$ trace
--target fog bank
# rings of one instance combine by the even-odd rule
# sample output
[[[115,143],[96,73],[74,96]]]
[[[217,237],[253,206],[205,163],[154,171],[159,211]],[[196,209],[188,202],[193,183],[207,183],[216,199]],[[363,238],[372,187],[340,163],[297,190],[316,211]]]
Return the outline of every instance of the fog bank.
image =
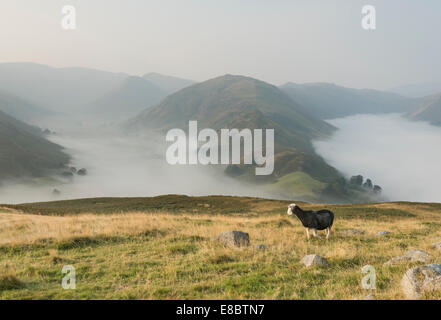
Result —
[[[139,136],[128,136],[118,131],[114,126],[91,127],[75,125],[75,121],[65,121],[61,118],[57,126],[53,121],[51,127],[57,134],[50,136],[50,140],[63,146],[72,158],[71,165],[79,169],[85,167],[89,173],[85,176],[74,175],[73,180],[54,177],[57,181],[40,181],[30,184],[5,184],[0,191],[0,203],[14,203],[33,202],[96,197],[143,197],[167,194],[206,195],[216,195],[269,196],[259,191],[259,187],[252,187],[224,175],[222,166],[184,165],[169,165],[165,159],[165,151],[169,144],[163,139],[151,135]],[[54,189],[60,190],[60,195],[51,194]]]
[[[339,129],[328,141],[315,141],[314,145],[318,154],[325,158],[328,163],[339,170],[348,177],[353,175],[360,174],[366,178],[370,178],[383,188],[383,194],[392,201],[402,200],[406,201],[441,202],[441,128],[433,126],[423,122],[416,122],[410,121],[397,114],[389,115],[357,115],[328,121]]]

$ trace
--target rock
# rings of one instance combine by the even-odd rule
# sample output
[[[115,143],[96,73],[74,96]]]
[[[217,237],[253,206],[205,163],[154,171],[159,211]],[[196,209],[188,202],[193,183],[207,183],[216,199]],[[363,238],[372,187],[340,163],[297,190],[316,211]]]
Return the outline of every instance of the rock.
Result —
[[[87,170],[84,168],[83,168],[77,171],[77,173],[78,175],[83,176],[87,175]]]
[[[410,258],[410,261],[426,262],[428,262],[430,259],[430,254],[422,250],[416,249],[414,250],[410,250],[405,253],[404,257],[409,258]]]
[[[253,248],[259,250],[265,250],[269,248],[267,245],[261,244],[257,244],[259,245],[254,245]]]
[[[74,167],[70,167],[69,169],[72,173],[76,173],[77,171],[78,170]]]
[[[309,267],[314,265],[321,266],[329,266],[329,264],[327,260],[319,255],[315,254],[311,254],[304,257],[303,258],[301,261],[306,267]]]
[[[424,263],[429,261],[431,257],[428,253],[422,250],[416,249],[414,250],[410,250],[406,252],[403,256],[398,256],[393,258],[385,263],[384,265],[395,265],[404,262],[422,262]]]
[[[241,231],[225,231],[220,234],[217,238],[217,240],[221,242],[225,245],[230,246],[244,247],[248,247],[250,244],[249,234]]]
[[[439,243],[435,243],[433,246],[437,249],[441,251],[441,242],[437,242]]]
[[[56,196],[60,195],[61,193],[58,189],[54,188],[56,189],[53,189],[52,194]]]
[[[424,293],[432,291],[441,290],[441,264],[430,264],[409,269],[402,278],[401,283],[402,290],[404,294],[407,299],[421,299]]]
[[[388,235],[392,233],[388,231],[382,231],[380,232],[379,232],[375,235],[378,237]]]
[[[364,234],[365,232],[364,230],[354,229],[347,229],[340,232],[345,235],[349,235]]]

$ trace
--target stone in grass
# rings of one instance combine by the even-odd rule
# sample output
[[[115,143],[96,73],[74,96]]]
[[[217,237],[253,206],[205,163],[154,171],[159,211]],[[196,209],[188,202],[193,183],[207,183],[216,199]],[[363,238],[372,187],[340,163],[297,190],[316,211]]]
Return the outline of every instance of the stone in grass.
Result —
[[[248,247],[250,244],[249,234],[241,231],[225,231],[220,234],[217,238],[217,240],[223,243],[224,245],[229,246],[244,247]]]
[[[433,246],[437,249],[441,251],[441,242],[437,242],[439,243],[435,243]]]
[[[427,265],[416,267],[409,269],[402,278],[401,283],[402,290],[404,294],[407,299],[421,299],[426,292],[441,290],[441,264],[430,264]]]
[[[365,231],[364,230],[354,229],[345,229],[347,230],[342,230],[341,233],[345,235],[358,235],[356,234],[361,235],[365,233]]]
[[[410,250],[406,252],[403,256],[398,256],[393,258],[385,263],[384,265],[396,265],[402,262],[422,262],[424,263],[429,261],[431,257],[428,253],[422,250],[416,249],[412,250]]]
[[[387,235],[389,235],[392,233],[388,231],[381,231],[377,233],[376,236],[379,237]]]
[[[307,267],[314,266],[329,266],[329,264],[327,260],[319,255],[315,254],[310,254],[312,255],[308,255],[302,258],[301,262]]]

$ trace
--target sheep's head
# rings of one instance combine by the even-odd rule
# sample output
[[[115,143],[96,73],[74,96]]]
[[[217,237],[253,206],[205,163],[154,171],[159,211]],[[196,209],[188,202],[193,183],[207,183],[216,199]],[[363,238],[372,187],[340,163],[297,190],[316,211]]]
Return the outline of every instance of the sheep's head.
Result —
[[[288,208],[287,214],[289,215],[293,215],[295,207],[297,206],[295,205],[297,204],[293,203],[289,205]]]

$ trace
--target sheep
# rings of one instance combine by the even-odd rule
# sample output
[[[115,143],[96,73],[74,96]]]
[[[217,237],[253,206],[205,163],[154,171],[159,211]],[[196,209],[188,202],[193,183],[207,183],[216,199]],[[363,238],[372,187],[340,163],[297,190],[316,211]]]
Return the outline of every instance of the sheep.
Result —
[[[310,239],[309,229],[313,229],[313,236],[320,238],[317,233],[317,230],[326,230],[326,239],[328,239],[330,235],[334,219],[334,213],[328,210],[310,211],[303,211],[299,206],[293,203],[288,206],[287,214],[290,216],[294,214],[299,218],[303,225],[306,229],[307,238]]]

